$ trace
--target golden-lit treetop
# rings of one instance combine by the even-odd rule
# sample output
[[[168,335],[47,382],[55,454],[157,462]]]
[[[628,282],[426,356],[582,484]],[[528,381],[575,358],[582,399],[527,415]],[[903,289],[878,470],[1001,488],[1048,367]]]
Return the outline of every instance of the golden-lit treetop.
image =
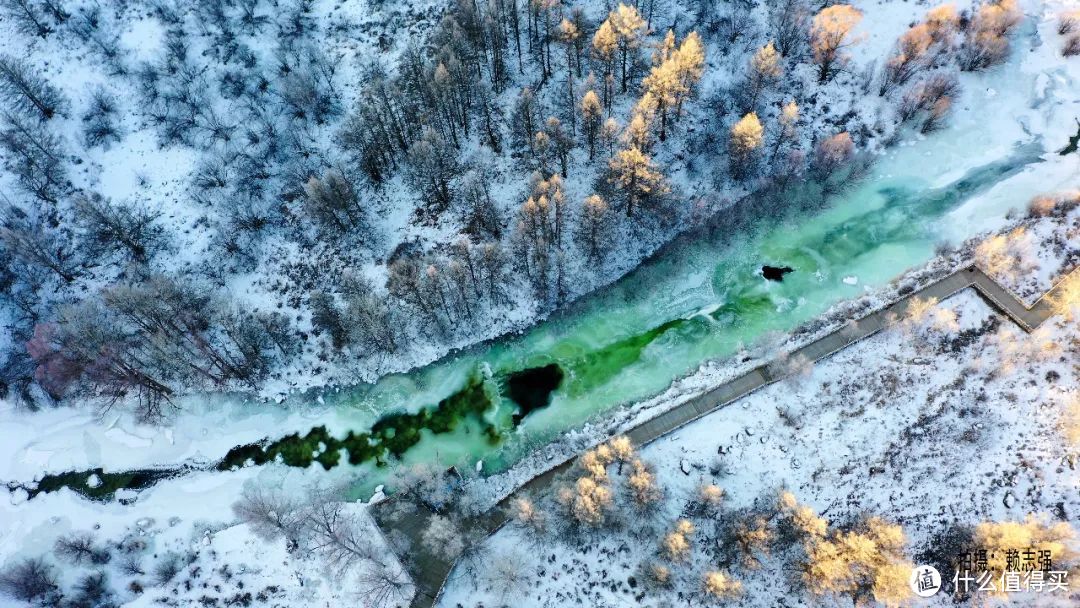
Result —
[[[731,145],[735,153],[741,155],[746,155],[762,146],[764,130],[755,112],[750,112],[733,125],[730,132],[731,140]]]
[[[622,435],[613,438],[607,442],[615,460],[622,462],[627,462],[633,459],[635,455],[635,450],[629,437]]]
[[[607,19],[611,24],[618,38],[619,44],[628,47],[637,47],[647,30],[647,23],[635,7],[620,3],[609,15]]]
[[[572,42],[578,39],[581,35],[579,28],[567,18],[563,18],[558,26],[557,35],[559,40],[563,42]]]
[[[999,37],[1005,36],[1022,18],[1022,14],[1015,0],[997,0],[979,5],[971,24],[972,29],[977,32],[988,34]]]
[[[751,68],[758,78],[765,80],[773,80],[779,77],[782,73],[779,54],[776,50],[772,40],[756,51],[751,60]]]
[[[1000,574],[1008,570],[1007,551],[1032,549],[1038,555],[1040,551],[1049,551],[1056,569],[1065,569],[1076,557],[1074,546],[1075,533],[1069,523],[1065,522],[1046,523],[1043,519],[1030,515],[1023,521],[983,522],[976,526],[973,539],[976,547],[988,551],[987,567],[990,572]]]
[[[636,182],[637,187],[648,193],[654,190],[662,180],[662,176],[657,172],[651,159],[636,147],[631,147],[619,151],[611,161],[611,167],[615,175],[615,180],[621,187],[627,187]]]
[[[673,53],[676,49],[675,35],[672,29],[668,29],[663,39],[656,46],[651,58],[653,66],[657,66],[662,64],[671,58]]]
[[[584,208],[590,213],[596,215],[600,215],[608,210],[608,206],[602,197],[596,194],[592,194],[584,199]]]
[[[706,595],[717,600],[727,599],[739,595],[742,590],[742,586],[741,582],[731,577],[726,572],[716,571],[710,571],[705,574],[703,580],[703,590]]]
[[[851,31],[858,25],[862,18],[862,12],[847,4],[836,4],[823,9],[813,17],[810,34],[812,54],[815,62],[821,66],[821,80],[825,79],[836,64],[844,60],[839,50],[855,41],[850,38]]]
[[[794,100],[789,100],[782,108],[779,118],[780,123],[785,137],[790,138],[794,137],[795,133],[795,128],[799,118],[799,108],[797,104]]]
[[[948,3],[935,7],[927,12],[924,20],[935,40],[942,39],[945,35],[950,34],[955,31],[959,21],[959,16],[954,4]]]
[[[898,44],[899,52],[897,56],[903,58],[904,61],[913,61],[922,58],[929,49],[934,40],[932,35],[930,26],[926,24],[918,24],[908,29],[901,37]]]
[[[696,31],[691,31],[680,45],[676,57],[679,67],[681,78],[686,82],[688,87],[700,80],[703,74],[705,61],[704,47],[700,38]]]
[[[601,114],[603,108],[599,96],[594,90],[590,89],[583,95],[581,103],[581,111],[583,116],[587,119],[597,119]]]
[[[609,62],[613,60],[617,47],[617,37],[614,29],[609,20],[605,20],[597,29],[592,40],[592,46],[594,57],[605,62]]]
[[[805,542],[806,560],[803,566],[803,580],[810,592],[820,595],[847,595],[855,598],[870,593],[881,603],[895,607],[906,605],[913,596],[907,581],[914,565],[904,556],[905,537],[901,528],[878,518],[870,518],[849,531],[810,536]]]

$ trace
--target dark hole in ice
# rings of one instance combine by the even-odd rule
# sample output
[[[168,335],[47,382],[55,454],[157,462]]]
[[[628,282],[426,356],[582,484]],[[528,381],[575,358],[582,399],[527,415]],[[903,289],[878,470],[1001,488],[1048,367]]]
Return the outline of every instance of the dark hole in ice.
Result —
[[[509,396],[519,407],[519,411],[512,416],[515,426],[527,415],[534,410],[545,407],[550,403],[551,393],[558,388],[564,376],[562,368],[557,364],[553,363],[545,366],[527,369],[509,374],[506,381]]]
[[[765,279],[773,281],[782,281],[785,274],[792,272],[794,269],[788,266],[779,267],[767,265],[762,265],[761,272]]]

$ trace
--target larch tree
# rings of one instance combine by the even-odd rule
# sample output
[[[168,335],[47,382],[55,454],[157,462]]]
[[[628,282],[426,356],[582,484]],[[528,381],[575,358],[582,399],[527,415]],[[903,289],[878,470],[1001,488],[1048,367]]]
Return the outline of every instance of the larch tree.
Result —
[[[722,488],[714,484],[708,483],[701,483],[695,491],[694,510],[708,517],[715,517],[721,510],[726,497],[726,494]]]
[[[595,528],[603,525],[609,516],[614,505],[614,498],[610,488],[604,480],[598,480],[592,476],[585,476],[576,480],[573,486],[560,488],[556,497],[558,501],[566,510],[572,521],[585,526]]]
[[[794,145],[798,139],[798,122],[800,114],[798,104],[792,99],[783,105],[778,120],[778,124],[779,128],[773,145],[773,149],[770,158],[770,163],[774,160],[781,147],[786,143]]]
[[[850,34],[862,19],[862,12],[848,4],[836,4],[825,8],[815,15],[812,21],[810,35],[811,49],[814,62],[819,66],[818,78],[820,83],[824,83],[831,79],[835,72],[846,64],[848,59],[843,49],[856,42]]]
[[[698,83],[704,74],[705,60],[704,48],[698,32],[691,31],[680,45],[675,55],[681,87],[679,87],[679,94],[676,105],[676,115],[681,115],[683,104],[686,98],[693,94]]]
[[[580,224],[578,232],[578,239],[582,247],[586,250],[590,260],[600,259],[606,245],[609,219],[609,207],[600,195],[594,194],[589,196],[584,200],[580,218]]]
[[[545,513],[538,508],[533,501],[527,498],[517,498],[511,503],[510,510],[510,514],[513,521],[527,531],[538,537],[545,533],[547,526],[547,519]]]
[[[653,68],[642,82],[646,92],[642,99],[660,116],[660,126],[659,139],[664,142],[666,138],[669,112],[677,102],[682,84],[678,77],[677,65],[674,61],[668,60]]]
[[[731,577],[728,573],[721,571],[709,571],[704,575],[702,583],[702,591],[705,596],[713,601],[724,601],[736,597],[742,593],[742,583]]]
[[[0,98],[7,102],[9,109],[34,115],[43,120],[48,120],[65,109],[67,102],[59,90],[54,87],[44,78],[34,72],[28,64],[21,60],[10,56],[0,55]]]
[[[637,147],[647,154],[650,152],[653,143],[652,128],[654,124],[657,104],[651,92],[647,91],[634,106],[630,120],[620,137],[620,142],[626,147]]]
[[[638,49],[648,29],[647,23],[634,6],[630,6],[620,3],[609,15],[608,20],[615,32],[621,59],[621,91],[626,93],[629,78],[628,63],[632,64]]]
[[[0,10],[19,32],[29,35],[34,35],[43,39],[47,37],[53,30],[45,10],[36,3],[30,0],[3,0],[0,4]]]
[[[589,153],[589,160],[593,160],[596,146],[603,119],[603,107],[595,90],[589,89],[582,98],[580,105],[580,109],[582,117],[582,127]]]
[[[653,67],[659,66],[672,57],[672,55],[677,48],[675,40],[674,30],[668,29],[663,39],[655,45],[651,59]]]
[[[674,35],[670,30],[664,42],[654,54],[653,61],[654,66],[642,82],[645,92],[641,104],[650,106],[660,117],[660,140],[665,141],[670,114],[673,110],[677,116],[681,109],[681,104],[702,75],[704,57],[700,45],[700,40],[693,31],[679,48],[675,48]]]
[[[540,101],[530,87],[525,87],[520,92],[514,104],[510,126],[516,142],[522,146],[527,146],[530,152],[534,152],[533,147],[533,140],[535,133],[539,130],[543,112],[541,100]]]
[[[565,17],[559,24],[557,34],[559,42],[563,45],[565,51],[567,74],[567,97],[569,110],[567,114],[570,119],[570,126],[571,134],[575,133],[576,127],[576,113],[574,109],[576,97],[574,90],[574,84],[575,62],[577,43],[582,34],[576,25]]]
[[[435,210],[440,211],[449,208],[453,197],[452,180],[460,174],[461,170],[454,148],[434,129],[427,128],[420,139],[413,143],[408,152],[409,167],[408,176],[413,187],[421,193],[424,198],[434,204]]]
[[[692,549],[690,538],[695,532],[695,527],[691,521],[684,519],[677,521],[672,530],[663,537],[661,541],[661,550],[665,558],[672,562],[679,563],[688,561],[690,557]]]
[[[632,469],[627,479],[627,485],[630,491],[634,505],[639,511],[648,511],[654,509],[663,497],[663,492],[657,482],[655,474],[640,460],[634,460],[631,464]]]
[[[549,117],[545,122],[544,130],[551,153],[559,161],[562,176],[567,178],[568,172],[569,157],[574,143],[572,135],[562,126],[562,122],[557,117]]]
[[[753,163],[755,154],[762,146],[764,130],[755,112],[750,112],[744,116],[731,127],[729,142],[730,165],[732,173],[737,179],[741,179],[747,175]]]
[[[615,145],[618,141],[622,128],[618,120],[614,117],[610,117],[605,120],[600,129],[600,140],[602,144],[607,150],[609,158],[614,156],[615,150]]]
[[[624,195],[626,215],[631,218],[635,210],[640,206],[658,195],[666,193],[667,189],[663,176],[658,170],[651,158],[636,147],[632,146],[618,152],[611,160],[609,164],[610,174],[608,181],[618,185]]]
[[[758,515],[742,519],[735,524],[734,531],[734,539],[742,558],[742,562],[746,567],[753,568],[760,567],[761,563],[757,554],[768,555],[770,544],[775,540],[776,536],[767,519],[763,516]]]
[[[978,550],[985,550],[987,555],[987,571],[999,575],[1010,569],[1009,557],[1019,550],[1023,551],[1032,550],[1036,556],[1049,555],[1052,561],[1049,567],[1053,570],[1068,570],[1077,558],[1075,547],[1075,531],[1067,521],[1049,523],[1031,514],[1023,521],[982,522],[975,527],[973,543]],[[1009,595],[1001,589],[990,591],[1000,599]],[[1040,569],[1047,565],[1038,563],[1033,566]]]
[[[779,79],[783,72],[779,54],[776,50],[774,44],[770,41],[755,52],[750,61],[750,68],[749,83],[750,95],[747,109],[755,109],[760,94]]]
[[[355,189],[350,181],[346,179],[340,170],[330,169],[325,172],[321,178],[312,175],[304,185],[304,210],[320,225],[343,233],[355,228],[362,218],[361,210]]]
[[[615,61],[618,48],[618,38],[610,19],[601,23],[594,34],[592,40],[592,48],[591,53],[594,61],[600,63],[604,79],[603,100],[605,107],[610,107],[612,94],[611,83],[613,78]]]
[[[804,545],[806,556],[803,566],[803,581],[810,592],[816,595],[849,596],[855,605],[870,598],[890,608],[897,608],[909,604],[912,594],[907,582],[914,565],[904,556],[905,537],[901,527],[872,516],[849,531],[833,531],[826,535],[812,536]]]

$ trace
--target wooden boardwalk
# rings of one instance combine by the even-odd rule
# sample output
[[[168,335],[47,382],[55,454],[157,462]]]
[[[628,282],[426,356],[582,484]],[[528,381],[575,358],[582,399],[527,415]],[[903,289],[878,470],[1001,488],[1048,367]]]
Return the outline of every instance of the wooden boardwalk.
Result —
[[[1062,288],[1063,279],[1030,307],[975,266],[969,266],[946,276],[857,321],[853,326],[841,328],[794,351],[790,355],[817,361],[885,328],[891,318],[902,317],[913,299],[925,300],[935,298],[940,301],[964,289],[973,288],[994,308],[1027,332],[1033,331],[1052,314],[1048,298]],[[782,378],[773,376],[767,363],[639,424],[625,433],[638,446],[644,445]],[[411,540],[409,553],[400,557],[416,584],[417,590],[411,608],[429,608],[434,606],[454,566],[454,560],[441,555],[432,555],[425,550],[420,538],[432,513],[422,507],[406,517],[393,521],[388,518],[390,499],[372,509],[376,520],[386,533],[395,528]],[[506,522],[509,504],[517,495],[536,495],[548,490],[556,479],[572,465],[575,459],[571,458],[534,477],[487,512],[465,523],[485,535],[493,533]]]

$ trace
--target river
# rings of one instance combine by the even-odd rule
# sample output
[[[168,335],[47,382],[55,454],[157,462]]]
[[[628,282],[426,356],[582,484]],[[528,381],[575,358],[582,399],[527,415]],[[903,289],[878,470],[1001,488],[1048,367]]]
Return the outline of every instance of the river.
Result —
[[[575,303],[522,334],[488,342],[409,373],[388,375],[375,384],[354,387],[325,397],[328,405],[344,415],[354,432],[346,437],[330,435],[319,427],[307,435],[287,437],[270,446],[239,446],[220,464],[221,468],[280,457],[292,465],[330,467],[349,459],[366,473],[358,497],[388,479],[384,447],[405,461],[471,465],[483,459],[485,474],[505,470],[531,449],[603,412],[656,394],[707,361],[726,358],[772,332],[785,332],[819,315],[833,303],[858,296],[929,260],[940,243],[956,243],[1002,223],[1010,208],[1021,207],[1035,194],[1069,185],[1070,175],[1052,167],[1056,142],[1042,142],[1031,126],[1071,121],[1038,92],[1048,89],[1018,51],[1010,62],[985,75],[967,77],[966,90],[949,126],[928,137],[911,136],[881,155],[861,184],[830,200],[826,209],[779,222],[767,217],[752,229],[729,234],[721,231],[671,247],[613,285]],[[792,267],[782,281],[767,281],[760,272],[763,264]]]
[[[1062,118],[1038,91],[1045,90],[1036,72],[1023,68],[1024,58],[1015,56],[1007,65],[971,79],[949,127],[926,138],[913,136],[883,155],[862,184],[831,201],[827,209],[776,225],[772,218],[742,235],[718,234],[669,249],[613,285],[569,307],[523,334],[486,344],[414,372],[389,376],[374,385],[356,388],[337,398],[339,406],[358,409],[358,429],[370,424],[375,413],[429,407],[466,386],[483,385],[483,396],[494,406],[441,435],[419,430],[414,444],[401,457],[407,462],[473,463],[483,458],[485,472],[503,471],[530,449],[600,413],[656,394],[706,361],[727,357],[769,333],[787,331],[817,316],[838,301],[858,296],[929,260],[939,244],[954,244],[1004,222],[1009,209],[1022,208],[1034,194],[1071,185],[1068,173],[1046,167],[1058,142],[1044,142],[1030,132],[1032,120],[1044,124]],[[536,384],[558,382],[547,406],[533,410],[516,425],[512,420],[520,405],[507,396],[514,391],[520,403],[545,397]],[[764,263],[794,268],[781,282],[766,281],[759,270]],[[553,371],[513,385],[517,371],[538,369]],[[376,471],[363,490],[385,479]]]

